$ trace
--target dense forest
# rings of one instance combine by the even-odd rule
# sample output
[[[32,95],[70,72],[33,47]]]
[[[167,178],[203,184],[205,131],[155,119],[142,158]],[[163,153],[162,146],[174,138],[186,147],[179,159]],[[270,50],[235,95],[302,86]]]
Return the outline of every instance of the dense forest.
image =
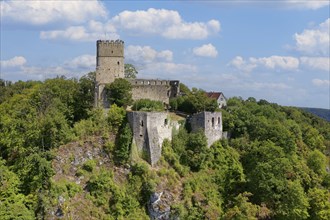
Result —
[[[43,81],[11,82],[0,80],[0,219],[149,219],[148,207],[151,195],[161,189],[169,199],[170,219],[330,219],[330,123],[294,107],[286,107],[253,98],[243,99],[239,97],[230,98],[225,109],[218,110],[215,102],[206,98],[202,89],[190,89],[182,84],[181,91],[184,96],[171,100],[171,109],[191,114],[202,110],[223,111],[223,129],[228,132],[230,138],[216,142],[208,149],[204,132],[191,133],[184,125],[175,133],[171,141],[164,141],[161,159],[155,168],[150,167],[132,145],[132,134],[127,122],[125,107],[127,103],[116,100],[108,112],[93,108],[94,90],[94,73],[89,73],[78,80],[59,77]],[[161,109],[158,103],[143,100],[133,104],[137,109],[144,110]],[[108,89],[116,89],[115,85]]]

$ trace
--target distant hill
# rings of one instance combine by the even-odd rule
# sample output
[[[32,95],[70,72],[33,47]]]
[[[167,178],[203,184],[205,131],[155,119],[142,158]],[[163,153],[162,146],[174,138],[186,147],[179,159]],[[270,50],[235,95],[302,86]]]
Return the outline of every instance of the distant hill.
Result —
[[[330,121],[330,109],[313,108],[312,108],[300,108],[315,115],[324,119],[328,121]]]

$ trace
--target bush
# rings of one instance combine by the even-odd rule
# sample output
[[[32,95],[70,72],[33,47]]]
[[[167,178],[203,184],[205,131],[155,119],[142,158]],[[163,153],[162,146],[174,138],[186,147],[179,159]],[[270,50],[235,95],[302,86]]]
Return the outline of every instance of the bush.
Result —
[[[107,120],[111,128],[114,132],[117,132],[120,127],[124,121],[126,116],[126,112],[124,108],[120,107],[119,107],[115,104],[113,104],[109,110]]]
[[[91,172],[95,169],[96,165],[96,162],[93,160],[89,160],[85,162],[82,167],[83,169],[89,172]]]
[[[132,109],[136,111],[149,111],[147,112],[156,111],[162,111],[164,110],[164,106],[162,102],[160,101],[155,101],[148,99],[139,99],[141,100],[137,100],[133,105]]]
[[[129,158],[132,141],[133,135],[132,137],[132,132],[130,128],[128,123],[126,123],[120,130],[117,137],[116,141],[115,158],[115,162],[118,164],[125,164],[128,160]]]

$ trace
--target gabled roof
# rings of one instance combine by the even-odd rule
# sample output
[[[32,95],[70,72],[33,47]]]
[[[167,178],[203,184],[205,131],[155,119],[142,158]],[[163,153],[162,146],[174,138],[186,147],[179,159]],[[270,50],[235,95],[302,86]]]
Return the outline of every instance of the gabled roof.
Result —
[[[222,94],[223,98],[224,96],[222,92],[207,92],[206,95],[210,98],[215,99],[219,99]]]

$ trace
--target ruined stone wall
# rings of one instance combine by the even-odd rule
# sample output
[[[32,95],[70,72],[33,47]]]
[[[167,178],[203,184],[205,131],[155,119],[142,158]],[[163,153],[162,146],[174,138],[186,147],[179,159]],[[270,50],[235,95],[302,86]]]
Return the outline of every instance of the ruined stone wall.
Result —
[[[169,104],[169,98],[178,96],[179,90],[179,81],[160,80],[144,79],[128,79],[131,83],[132,87],[132,96],[133,100],[146,99],[148,99],[156,101],[160,101],[166,104]]]
[[[203,130],[208,142],[208,146],[210,147],[214,142],[221,139],[223,134],[222,121],[222,113],[220,112],[205,112],[205,111],[193,115],[191,116],[190,123],[192,130],[192,132],[195,132],[201,129]]]
[[[109,107],[109,104],[106,98],[104,90],[105,84],[109,84],[113,82],[117,78],[124,78],[124,42],[120,40],[112,41],[105,41],[97,40],[96,73],[96,101],[95,105],[100,105],[104,107]]]
[[[172,129],[174,125],[170,120],[166,112],[140,112],[134,111],[132,112],[128,112],[128,120],[132,130],[133,134],[133,138],[139,152],[147,152],[148,156],[149,163],[153,166],[157,163],[161,155],[161,149],[164,139],[172,140]]]

